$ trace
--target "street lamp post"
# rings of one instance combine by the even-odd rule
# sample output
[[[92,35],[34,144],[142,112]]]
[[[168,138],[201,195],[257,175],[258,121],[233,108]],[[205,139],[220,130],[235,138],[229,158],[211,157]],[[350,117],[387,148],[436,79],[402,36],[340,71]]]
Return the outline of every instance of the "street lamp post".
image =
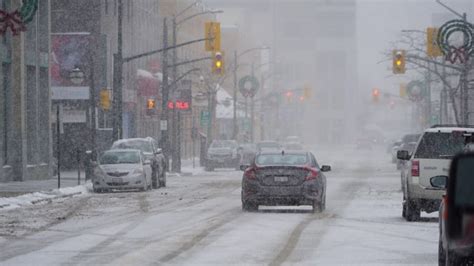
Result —
[[[261,47],[256,47],[248,49],[238,54],[237,50],[234,51],[234,57],[233,78],[233,110],[233,139],[237,139],[238,134],[237,115],[237,82],[238,58],[244,55],[254,51],[261,50],[267,50],[271,48],[267,46],[263,46]],[[245,117],[247,117],[247,107],[245,108],[246,112]],[[247,104],[247,100],[246,98],[246,102]]]
[[[172,167],[171,169],[175,172],[181,172],[181,123],[180,114],[177,108],[172,108],[172,122],[171,120],[172,127],[172,148],[171,152],[172,160]],[[176,46],[177,42],[177,34],[178,26],[187,21],[196,17],[208,14],[215,14],[224,12],[219,10],[206,10],[189,16],[178,21],[177,22],[177,18],[192,7],[196,5],[199,1],[198,0],[173,17],[172,22],[172,38],[173,46]],[[178,56],[177,53],[177,49],[175,48],[172,55],[172,81],[176,80],[177,76],[177,60]],[[172,98],[174,104],[176,100],[177,87],[177,83],[174,83],[174,86],[172,88]]]

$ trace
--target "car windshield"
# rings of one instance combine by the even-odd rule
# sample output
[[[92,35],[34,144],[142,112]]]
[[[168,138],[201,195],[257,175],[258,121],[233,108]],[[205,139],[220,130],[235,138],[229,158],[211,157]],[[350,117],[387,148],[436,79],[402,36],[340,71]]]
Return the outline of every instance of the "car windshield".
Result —
[[[304,165],[308,163],[308,158],[306,154],[283,154],[277,153],[279,154],[261,154],[257,156],[256,160],[256,164],[260,166],[275,166],[286,165],[295,166]]]
[[[128,140],[126,141],[121,141],[113,144],[112,149],[137,149],[143,152],[149,153],[153,153],[152,147],[150,142],[146,140]]]
[[[213,148],[234,148],[236,145],[237,144],[233,141],[213,141],[210,147]]]
[[[99,162],[101,165],[114,164],[136,164],[140,163],[140,156],[138,152],[133,151],[127,152],[129,151],[122,151],[118,152],[114,151],[114,152],[110,151],[103,154],[100,158]]]
[[[465,146],[464,139],[462,133],[455,132],[451,133],[429,132],[424,134],[415,153],[415,158],[440,159],[444,159],[449,158],[453,156],[457,153],[462,151]]]

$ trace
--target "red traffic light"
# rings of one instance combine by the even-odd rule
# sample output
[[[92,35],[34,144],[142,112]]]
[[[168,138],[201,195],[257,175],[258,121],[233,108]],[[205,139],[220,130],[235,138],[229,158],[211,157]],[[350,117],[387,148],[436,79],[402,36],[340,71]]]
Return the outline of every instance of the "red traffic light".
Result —
[[[290,98],[291,97],[293,96],[293,92],[292,91],[288,91],[287,93],[286,91],[286,97]]]
[[[372,94],[372,95],[377,97],[378,95],[379,97],[380,93],[379,89],[373,89]]]

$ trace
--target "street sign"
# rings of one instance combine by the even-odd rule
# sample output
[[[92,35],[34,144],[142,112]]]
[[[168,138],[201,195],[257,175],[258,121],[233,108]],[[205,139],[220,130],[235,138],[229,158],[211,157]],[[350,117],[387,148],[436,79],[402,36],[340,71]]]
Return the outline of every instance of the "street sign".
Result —
[[[160,128],[162,131],[166,131],[167,129],[167,120],[160,120]]]
[[[200,123],[201,127],[204,127],[208,125],[210,120],[210,115],[209,111],[205,110],[202,110],[201,112],[200,119]]]
[[[244,97],[254,97],[256,94],[258,90],[260,85],[258,81],[255,76],[248,75],[240,79],[239,84],[239,90]]]

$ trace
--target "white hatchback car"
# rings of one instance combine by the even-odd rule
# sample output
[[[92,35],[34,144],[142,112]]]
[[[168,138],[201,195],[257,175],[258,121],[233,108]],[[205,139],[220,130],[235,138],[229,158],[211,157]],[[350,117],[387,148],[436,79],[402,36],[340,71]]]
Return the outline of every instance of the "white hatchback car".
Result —
[[[448,176],[449,167],[453,156],[460,152],[462,152],[465,146],[465,134],[474,132],[474,128],[435,126],[425,130],[418,142],[414,151],[411,155],[407,150],[400,150],[397,155],[398,159],[408,161],[406,165],[401,172],[401,180],[403,195],[403,203],[402,216],[408,221],[414,221],[420,219],[420,212],[424,211],[428,213],[438,211],[441,200],[445,190],[436,188],[431,185],[430,179],[437,176]]]
[[[151,189],[152,183],[152,171],[150,162],[143,154],[140,150],[130,149],[118,149],[104,152],[95,168],[93,178],[93,186],[94,192],[100,192],[114,190],[137,189],[143,191]]]

